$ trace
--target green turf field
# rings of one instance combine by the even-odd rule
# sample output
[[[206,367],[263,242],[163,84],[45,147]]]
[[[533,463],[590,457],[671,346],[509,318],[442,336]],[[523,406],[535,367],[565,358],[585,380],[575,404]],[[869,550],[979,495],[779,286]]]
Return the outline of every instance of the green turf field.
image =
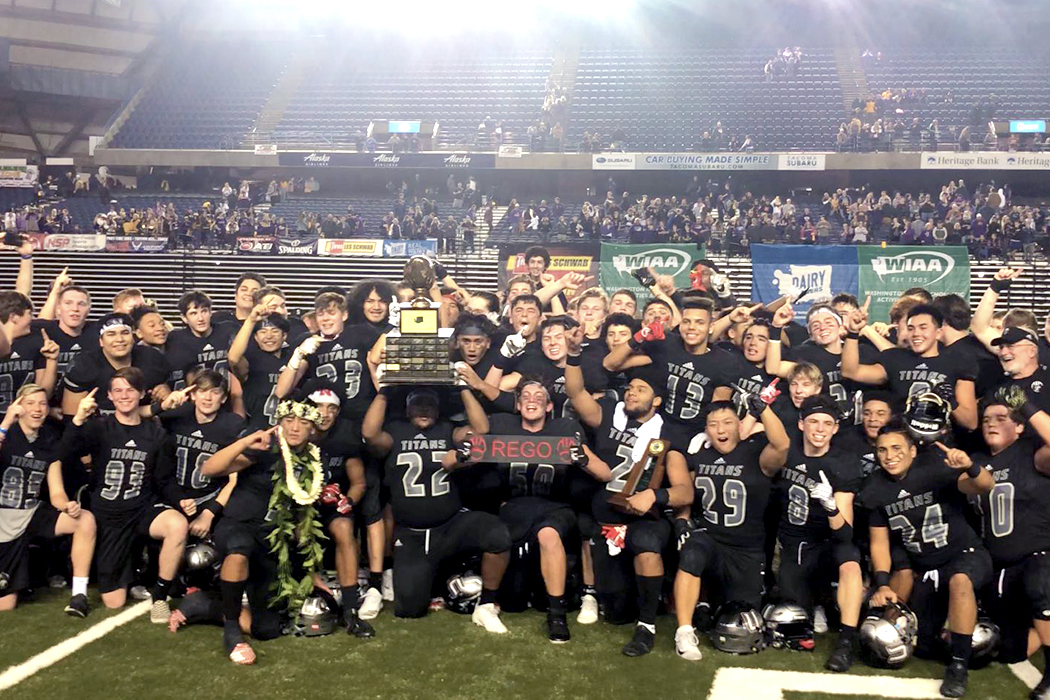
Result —
[[[544,616],[535,612],[502,616],[511,633],[503,637],[487,634],[462,615],[440,610],[421,620],[397,620],[386,609],[375,622],[377,638],[358,641],[341,632],[323,638],[284,638],[254,645],[260,660],[253,668],[234,667],[223,654],[219,627],[192,627],[175,634],[149,623],[147,615],[136,619],[0,695],[20,700],[93,699],[182,700],[189,697],[264,698],[344,697],[419,700],[454,698],[583,698],[605,700],[616,698],[707,698],[715,671],[724,666],[820,673],[834,635],[821,637],[815,653],[768,650],[756,656],[731,656],[710,649],[699,664],[679,660],[673,651],[673,619],[661,617],[655,653],[640,659],[623,658],[619,649],[629,638],[632,629],[599,624],[587,627],[570,623],[574,639],[566,646],[551,645],[545,638]],[[92,615],[86,620],[71,619],[61,612],[68,594],[46,591],[14,612],[0,616],[0,672],[110,616],[95,599]],[[993,700],[1026,699],[1028,689],[1004,666],[996,665],[972,673],[968,699]],[[899,672],[874,671],[858,663],[852,673],[868,677],[855,680],[852,698],[887,697],[879,694],[880,677],[940,678],[942,666],[914,660]],[[786,692],[786,700],[823,700],[845,696],[816,692]],[[745,683],[740,683],[738,700],[762,697]],[[839,677],[828,673],[822,683],[834,683]]]

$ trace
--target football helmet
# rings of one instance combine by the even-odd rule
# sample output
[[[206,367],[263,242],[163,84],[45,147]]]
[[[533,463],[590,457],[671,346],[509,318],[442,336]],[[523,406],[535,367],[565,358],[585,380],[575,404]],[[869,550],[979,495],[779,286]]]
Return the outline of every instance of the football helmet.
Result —
[[[918,623],[916,615],[902,603],[890,603],[884,607],[870,609],[859,628],[860,646],[862,654],[869,665],[884,666],[894,668],[902,666],[913,654],[918,634]]]
[[[184,554],[184,565],[186,571],[197,571],[206,569],[215,566],[219,561],[218,552],[212,543],[208,540],[201,540],[186,547]]]
[[[977,620],[972,636],[971,653],[969,668],[979,668],[988,664],[996,654],[1001,640],[1001,632],[997,625],[987,618],[981,617]],[[950,634],[948,630],[944,630],[941,635],[941,640],[944,644],[945,651],[950,657]]]
[[[482,590],[482,581],[481,576],[469,571],[464,573],[455,575],[449,578],[447,582],[447,591],[445,596],[446,608],[462,614],[471,614],[480,598]]]
[[[943,397],[931,391],[913,394],[908,397],[903,415],[903,421],[907,430],[920,445],[929,445],[941,439],[947,434],[950,423],[951,406]]]
[[[759,652],[766,647],[765,625],[762,615],[748,604],[740,601],[733,601],[723,604],[719,609],[715,624],[708,634],[714,647],[724,652],[738,654],[749,654]]]
[[[330,634],[335,630],[338,614],[332,610],[326,599],[315,590],[314,594],[305,599],[301,607],[297,627],[297,633],[306,637],[321,636]]]
[[[775,605],[769,604],[763,610],[763,616],[765,624],[767,643],[774,648],[785,648],[798,651],[812,651],[815,646],[813,625],[809,615],[801,606],[791,602],[783,602]]]

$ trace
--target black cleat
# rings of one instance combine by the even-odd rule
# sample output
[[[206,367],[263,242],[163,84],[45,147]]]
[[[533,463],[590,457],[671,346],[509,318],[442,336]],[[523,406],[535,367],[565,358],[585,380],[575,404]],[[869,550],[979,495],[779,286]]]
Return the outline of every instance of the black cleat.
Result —
[[[347,633],[352,636],[363,639],[368,638],[373,638],[376,632],[369,622],[359,618],[356,610],[350,612],[348,621],[346,625]]]
[[[637,657],[642,656],[651,652],[654,645],[655,634],[642,625],[637,625],[632,639],[628,644],[623,647],[622,653],[629,657]]]
[[[549,640],[555,644],[563,644],[569,641],[571,637],[565,614],[559,615],[547,614],[547,624]]]
[[[71,597],[68,604],[64,609],[65,613],[73,617],[86,618],[89,613],[89,605],[85,594],[78,594]]]
[[[836,645],[829,656],[825,664],[825,669],[838,673],[843,673],[847,671],[851,668],[854,658],[853,646],[850,642],[840,640]]]
[[[694,629],[698,632],[708,632],[715,626],[710,604],[705,602],[700,602],[695,608],[692,621]]]
[[[964,697],[967,688],[968,674],[968,670],[967,666],[963,661],[952,661],[948,664],[940,690],[941,695],[945,697],[956,698]]]
[[[1050,700],[1050,678],[1043,678],[1029,694],[1029,700]]]

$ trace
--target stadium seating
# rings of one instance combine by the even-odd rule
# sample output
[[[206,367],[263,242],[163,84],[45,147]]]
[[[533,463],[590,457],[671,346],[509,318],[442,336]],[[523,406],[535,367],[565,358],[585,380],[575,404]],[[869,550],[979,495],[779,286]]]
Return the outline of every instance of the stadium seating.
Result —
[[[782,76],[771,82],[764,80],[763,65],[775,52],[771,49],[712,49],[661,51],[618,49],[588,49],[581,51],[573,99],[570,143],[579,140],[585,130],[608,134],[620,125],[627,133],[627,151],[696,150],[704,130],[711,130],[719,120],[730,134],[754,136],[759,150],[830,150],[834,145],[832,126],[843,119],[843,100],[833,53],[830,49],[805,49],[800,72],[796,77]]]
[[[194,149],[235,148],[252,126],[279,77],[286,52],[278,45],[241,45],[237,42],[218,44],[201,42],[179,51],[146,94],[109,145],[116,148],[173,148]]]

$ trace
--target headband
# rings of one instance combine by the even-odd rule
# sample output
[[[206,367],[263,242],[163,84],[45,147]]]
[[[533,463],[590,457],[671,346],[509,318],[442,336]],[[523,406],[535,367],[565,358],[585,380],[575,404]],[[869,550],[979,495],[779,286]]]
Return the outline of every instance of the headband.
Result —
[[[324,388],[320,388],[309,394],[308,399],[317,405],[326,404],[334,405],[338,407],[341,403],[339,396],[335,392],[330,389]]]
[[[470,335],[484,336],[488,337],[488,333],[483,328],[480,324],[469,323],[461,327],[457,332],[457,336]]]
[[[124,328],[131,332],[132,332],[132,328],[128,321],[126,316],[122,315],[114,315],[104,320],[99,327],[99,336],[101,336],[107,331],[111,329]]]
[[[304,402],[298,402],[291,400],[286,400],[279,403],[274,416],[275,420],[279,421],[285,417],[290,416],[295,416],[311,422],[316,426],[321,422],[321,415],[317,408]]]
[[[839,325],[843,325],[843,320],[839,314],[829,307],[819,307],[811,313],[810,319],[822,314],[827,314],[832,316],[837,321]]]
[[[838,409],[821,403],[816,403],[799,411],[799,418],[803,420],[811,415],[820,414],[826,414],[833,418],[836,422],[840,422],[841,413]]]

